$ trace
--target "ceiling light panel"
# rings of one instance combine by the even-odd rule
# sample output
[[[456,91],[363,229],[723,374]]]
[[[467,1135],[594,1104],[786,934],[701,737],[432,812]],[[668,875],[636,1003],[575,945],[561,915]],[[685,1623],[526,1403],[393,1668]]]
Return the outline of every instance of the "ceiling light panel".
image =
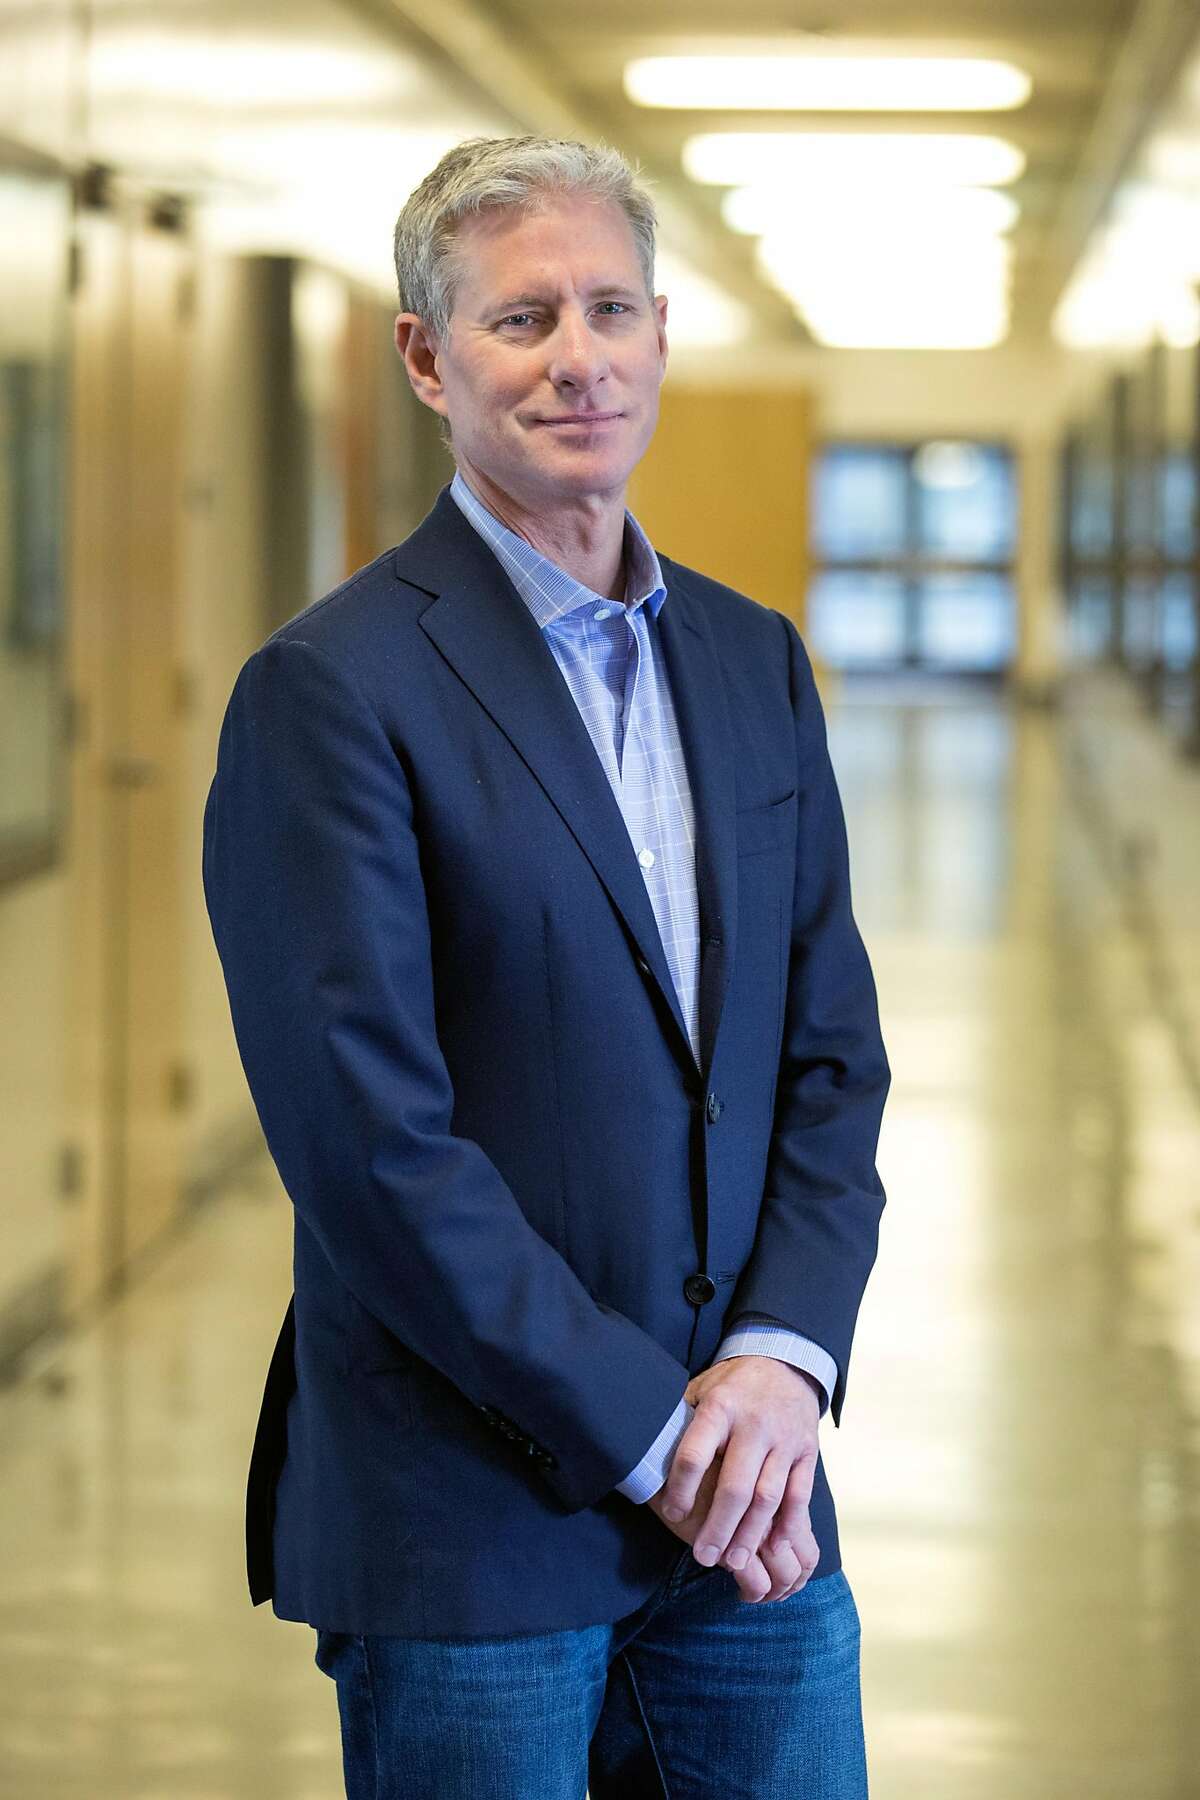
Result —
[[[642,106],[695,109],[842,111],[974,111],[1011,109],[1025,103],[1033,89],[1028,73],[1012,64],[988,59],[914,56],[847,56],[805,51],[782,55],[751,54],[660,56],[632,59],[624,69],[626,97]]]
[[[398,53],[381,56],[366,46],[315,39],[306,43],[265,35],[261,38],[106,27],[89,50],[89,82],[95,99],[140,103],[148,98],[228,109],[276,106],[398,103],[418,96],[424,77],[419,63]]]
[[[733,186],[796,181],[877,181],[892,187],[912,182],[950,186],[1001,186],[1018,178],[1026,166],[1023,151],[1007,140],[989,135],[944,133],[716,132],[696,134],[686,139],[682,154],[684,171],[700,183]]]
[[[914,233],[933,231],[951,234],[999,234],[1010,230],[1019,216],[1019,205],[1010,195],[987,187],[890,187],[853,182],[798,194],[794,186],[769,185],[735,188],[723,196],[721,210],[724,221],[733,231],[748,235],[761,235],[784,226],[797,233],[844,237],[848,229],[871,230],[884,226]]]

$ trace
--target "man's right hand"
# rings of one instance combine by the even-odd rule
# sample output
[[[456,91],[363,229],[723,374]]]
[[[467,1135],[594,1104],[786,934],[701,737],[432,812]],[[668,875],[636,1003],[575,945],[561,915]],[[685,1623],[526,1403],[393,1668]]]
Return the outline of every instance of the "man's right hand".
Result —
[[[783,1599],[805,1585],[816,1562],[816,1544],[809,1531],[808,1538],[813,1552],[809,1566],[805,1566],[790,1546],[778,1551],[772,1547],[771,1532],[769,1528],[756,1554],[752,1555],[742,1570],[731,1570],[743,1600],[757,1602]],[[682,1521],[667,1520],[662,1510],[667,1490],[665,1485],[645,1503],[672,1532],[690,1546],[708,1514],[720,1472],[722,1458],[714,1458],[700,1483],[692,1509]]]

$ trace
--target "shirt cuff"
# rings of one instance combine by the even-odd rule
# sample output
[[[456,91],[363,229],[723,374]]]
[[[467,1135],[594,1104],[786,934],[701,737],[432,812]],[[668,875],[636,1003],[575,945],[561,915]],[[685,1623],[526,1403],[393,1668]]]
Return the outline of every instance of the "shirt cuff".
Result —
[[[837,1382],[837,1364],[827,1351],[802,1335],[776,1322],[754,1322],[752,1315],[743,1315],[742,1319],[722,1341],[712,1363],[737,1355],[761,1355],[784,1361],[813,1377],[822,1388],[820,1412],[823,1417]]]
[[[617,1484],[617,1491],[636,1503],[643,1503],[651,1497],[663,1486],[675,1451],[694,1414],[695,1408],[682,1397],[675,1410],[643,1457],[626,1478]]]

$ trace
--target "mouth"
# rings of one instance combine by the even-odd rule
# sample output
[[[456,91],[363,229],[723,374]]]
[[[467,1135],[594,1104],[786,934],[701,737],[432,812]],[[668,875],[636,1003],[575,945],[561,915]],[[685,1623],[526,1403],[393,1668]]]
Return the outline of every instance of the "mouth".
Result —
[[[587,414],[567,415],[537,420],[538,425],[558,430],[585,430],[610,425],[619,420],[623,415],[618,412],[596,412]]]

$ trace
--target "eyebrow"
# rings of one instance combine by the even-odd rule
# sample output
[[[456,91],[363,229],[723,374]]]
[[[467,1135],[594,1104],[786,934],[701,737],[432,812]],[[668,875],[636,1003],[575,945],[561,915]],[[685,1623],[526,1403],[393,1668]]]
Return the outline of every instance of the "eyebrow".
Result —
[[[527,293],[507,297],[497,302],[492,310],[503,312],[520,306],[544,304],[547,298],[545,294]],[[624,297],[637,297],[637,291],[629,286],[609,284],[592,288],[588,293],[588,299]]]

